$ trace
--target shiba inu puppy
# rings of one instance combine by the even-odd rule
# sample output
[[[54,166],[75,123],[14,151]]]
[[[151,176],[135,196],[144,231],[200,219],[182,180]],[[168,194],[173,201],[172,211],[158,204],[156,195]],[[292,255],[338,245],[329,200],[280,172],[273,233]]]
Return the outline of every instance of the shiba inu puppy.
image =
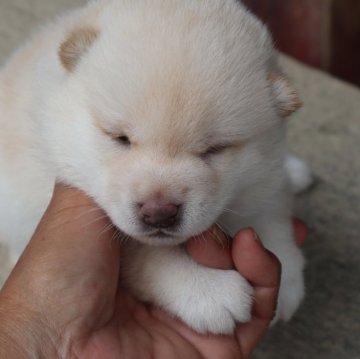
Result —
[[[182,245],[189,237],[200,234],[217,223],[232,235],[242,227],[254,226],[268,248],[280,258],[283,272],[277,316],[286,320],[292,316],[304,295],[303,271],[304,259],[294,242],[291,221],[291,185],[285,163],[284,119],[299,107],[298,97],[278,68],[271,39],[266,28],[239,3],[231,0],[96,0],[48,25],[12,57],[0,73],[0,238],[6,241],[15,259],[29,240],[49,201],[56,180],[77,187],[95,199],[121,231],[131,238],[125,245],[123,263],[123,283],[140,299],[154,303],[180,318],[199,332],[232,333],[236,322],[249,320],[252,302],[252,287],[236,271],[205,268],[192,261]],[[294,159],[289,164],[297,169],[293,182],[302,188],[308,180],[307,169]]]

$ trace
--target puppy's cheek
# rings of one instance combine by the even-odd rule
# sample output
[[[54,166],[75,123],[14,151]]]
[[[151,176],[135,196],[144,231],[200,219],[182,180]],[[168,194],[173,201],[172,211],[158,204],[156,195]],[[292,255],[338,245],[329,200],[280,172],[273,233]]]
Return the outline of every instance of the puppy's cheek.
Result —
[[[119,229],[129,234],[134,231],[135,224],[132,212],[131,212],[129,204],[129,199],[127,198],[126,183],[122,177],[114,175],[111,171],[107,174],[107,179],[103,185],[102,194],[101,198],[99,202],[100,206],[104,209],[106,213],[109,217],[114,225]],[[118,181],[114,180],[119,177]]]
[[[191,200],[187,204],[181,229],[184,235],[188,237],[201,233],[206,230],[214,224],[219,216],[223,209],[222,200],[217,196],[217,192],[211,191],[205,191],[202,189],[200,194],[198,190],[197,195],[191,196]]]
[[[131,236],[135,236],[135,234],[139,232],[138,224],[137,224],[135,219],[125,206],[117,204],[118,205],[112,205],[107,212],[113,224],[122,232],[126,235]]]

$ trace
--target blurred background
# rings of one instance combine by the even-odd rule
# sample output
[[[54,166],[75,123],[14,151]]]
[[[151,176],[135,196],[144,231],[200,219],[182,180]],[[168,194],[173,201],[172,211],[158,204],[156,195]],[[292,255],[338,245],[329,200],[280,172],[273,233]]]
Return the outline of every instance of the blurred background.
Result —
[[[360,0],[242,0],[246,5],[268,25],[274,37],[276,45],[280,50],[305,63],[328,72],[344,80],[360,86]]]

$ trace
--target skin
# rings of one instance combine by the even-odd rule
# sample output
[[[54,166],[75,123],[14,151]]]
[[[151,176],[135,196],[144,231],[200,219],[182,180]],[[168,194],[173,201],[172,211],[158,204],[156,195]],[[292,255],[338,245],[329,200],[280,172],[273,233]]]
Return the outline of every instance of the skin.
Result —
[[[204,234],[206,241],[192,238],[187,245],[189,254],[197,261],[205,266],[226,269],[235,268],[255,287],[253,317],[250,323],[238,325],[233,336],[199,335],[179,321],[159,309],[139,302],[118,285],[120,262],[121,241],[113,240],[117,234],[106,216],[93,201],[77,190],[57,185],[51,202],[33,237],[0,293],[0,357],[10,359],[35,358],[84,358],[88,359],[139,358],[244,359],[248,357],[268,328],[275,311],[281,271],[279,262],[273,254],[265,250],[253,229],[242,230],[235,237],[230,248],[224,234],[214,228]],[[300,244],[306,236],[306,230],[303,224],[296,222],[294,227]]]

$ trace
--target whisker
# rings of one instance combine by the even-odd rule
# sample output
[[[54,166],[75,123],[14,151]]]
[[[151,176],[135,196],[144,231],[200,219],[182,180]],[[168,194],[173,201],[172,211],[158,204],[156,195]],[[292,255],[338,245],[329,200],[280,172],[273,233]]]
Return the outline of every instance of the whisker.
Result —
[[[85,211],[81,213],[77,216],[74,217],[75,220],[81,219],[83,217],[92,213],[97,212],[102,212],[103,215],[106,216],[104,212],[99,208],[91,208],[87,211]]]
[[[219,227],[221,231],[225,233],[226,236],[231,237],[232,230],[231,229],[229,226],[222,222],[221,221],[219,218],[216,223],[215,221],[215,224]]]
[[[81,227],[82,228],[86,228],[91,225],[104,219],[105,219],[109,218],[104,214],[103,215],[93,219],[92,220],[88,222],[83,224]]]
[[[85,208],[89,206],[67,206],[69,207],[64,207],[58,210],[58,212],[54,214],[54,218],[56,219],[60,217],[60,218],[64,216],[64,212],[69,210]],[[104,217],[105,215],[101,209],[97,208],[91,208],[86,211],[84,211],[79,214],[75,216],[72,216],[72,220],[78,220],[83,217],[91,213],[96,212],[98,211],[103,213]],[[67,219],[64,220],[67,221]]]
[[[115,230],[112,236],[111,240],[112,242],[114,241],[118,241],[118,240],[122,241],[122,238],[126,236],[127,235],[123,235],[125,234],[119,230]]]
[[[98,236],[101,237],[106,233],[115,228],[116,228],[112,223],[108,223],[110,224],[107,224],[104,228],[99,234]]]
[[[221,245],[223,245],[223,241],[220,235],[217,231],[213,231],[212,233],[214,237],[215,241]]]
[[[224,208],[223,211],[237,216],[242,218],[246,217],[245,215],[233,210],[229,208]]]
[[[201,233],[201,238],[204,243],[206,243],[206,239],[204,233]]]

